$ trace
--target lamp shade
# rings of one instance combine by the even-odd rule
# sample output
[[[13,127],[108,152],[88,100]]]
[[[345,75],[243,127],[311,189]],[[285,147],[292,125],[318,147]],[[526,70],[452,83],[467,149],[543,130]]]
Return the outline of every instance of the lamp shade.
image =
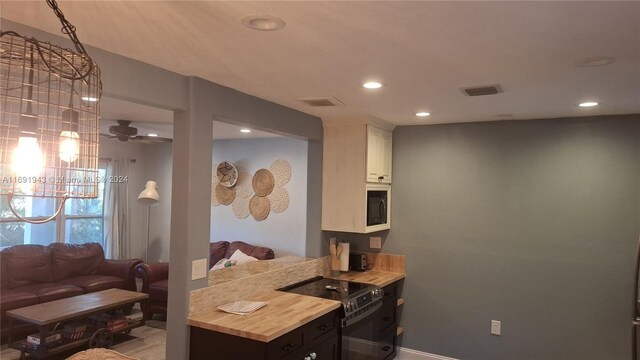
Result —
[[[147,181],[145,188],[138,196],[138,202],[146,206],[154,206],[158,205],[159,201],[159,195],[157,191],[157,183],[154,181]]]

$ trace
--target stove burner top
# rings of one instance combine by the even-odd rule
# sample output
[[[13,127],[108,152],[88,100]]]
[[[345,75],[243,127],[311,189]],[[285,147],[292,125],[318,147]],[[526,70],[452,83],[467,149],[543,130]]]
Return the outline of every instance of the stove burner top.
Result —
[[[361,320],[381,307],[381,301],[383,294],[382,288],[374,285],[326,278],[320,276],[284,287],[278,290],[304,295],[334,300],[341,301],[344,314],[342,325],[344,327]]]
[[[356,294],[364,290],[370,290],[376,288],[373,285],[355,282],[343,281],[319,277],[317,277],[285,287],[279,290],[300,294],[340,301],[346,300],[352,298]]]

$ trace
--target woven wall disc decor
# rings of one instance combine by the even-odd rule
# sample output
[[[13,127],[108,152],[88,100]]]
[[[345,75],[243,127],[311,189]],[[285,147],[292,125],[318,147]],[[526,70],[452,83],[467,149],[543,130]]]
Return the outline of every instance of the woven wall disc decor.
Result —
[[[249,203],[249,210],[251,214],[255,220],[260,221],[266,219],[270,212],[270,203],[268,198],[259,196],[253,196]]]
[[[276,186],[279,187],[283,186],[288,183],[291,177],[291,166],[287,160],[280,159],[273,162],[270,168],[271,173],[273,174]]]
[[[252,175],[244,170],[236,168],[232,163],[225,161],[214,167],[212,174],[212,195],[211,202],[212,206],[231,205],[234,215],[239,219],[244,219],[251,215],[257,221],[264,221],[272,213],[283,213],[290,205],[290,194],[283,186],[291,181],[292,173],[291,165],[287,160],[279,159],[274,161],[268,169],[264,168],[258,170]]]
[[[236,192],[238,197],[245,198],[249,198],[253,193],[251,174],[247,173],[249,172],[240,171],[238,175],[238,179],[235,186]]]
[[[216,188],[219,183],[219,181],[216,175],[216,169],[212,170],[211,191],[211,205],[213,206],[217,206],[221,205],[217,198],[216,193]]]
[[[220,204],[224,205],[228,205],[232,203],[236,197],[236,193],[235,189],[226,187],[224,186],[220,183],[216,187],[215,191],[216,197]]]
[[[236,196],[236,197],[232,204],[232,207],[234,215],[239,219],[244,219],[248,217],[250,213],[249,208],[250,197],[248,197]]]
[[[261,169],[255,172],[253,177],[252,184],[255,194],[260,197],[264,197],[270,194],[273,190],[275,182],[274,183],[274,178],[270,171],[266,169]]]
[[[271,206],[271,210],[275,213],[281,213],[285,211],[288,207],[289,203],[289,195],[286,189],[280,187],[276,187],[271,194],[267,196],[270,202]]]
[[[238,178],[238,172],[236,168],[232,163],[226,161],[222,161],[217,167],[216,175],[219,181],[223,186],[228,187],[232,187],[235,185]]]

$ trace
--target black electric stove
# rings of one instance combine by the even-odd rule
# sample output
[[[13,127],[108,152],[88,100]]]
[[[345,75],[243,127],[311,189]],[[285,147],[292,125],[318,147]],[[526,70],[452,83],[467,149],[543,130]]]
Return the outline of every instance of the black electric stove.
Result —
[[[341,301],[344,313],[343,326],[346,326],[364,317],[377,310],[381,305],[380,301],[383,296],[383,290],[379,287],[374,285],[326,278],[319,276],[284,287],[278,290],[304,295],[334,300]]]
[[[305,295],[341,301],[353,297],[356,293],[375,288],[375,286],[367,284],[355,282],[343,281],[325,278],[319,276],[290,285],[280,289],[279,290]]]

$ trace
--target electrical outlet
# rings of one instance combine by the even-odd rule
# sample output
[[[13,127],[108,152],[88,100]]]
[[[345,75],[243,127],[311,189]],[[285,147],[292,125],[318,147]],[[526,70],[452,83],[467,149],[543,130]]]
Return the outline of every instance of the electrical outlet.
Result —
[[[493,320],[491,320],[491,334],[494,335],[500,336],[501,334],[501,321]]]
[[[370,248],[373,249],[381,249],[382,244],[381,237],[370,237]]]
[[[207,259],[205,258],[201,259],[192,261],[192,280],[196,280],[199,279],[204,278],[207,276],[207,272],[206,268],[207,264]]]

